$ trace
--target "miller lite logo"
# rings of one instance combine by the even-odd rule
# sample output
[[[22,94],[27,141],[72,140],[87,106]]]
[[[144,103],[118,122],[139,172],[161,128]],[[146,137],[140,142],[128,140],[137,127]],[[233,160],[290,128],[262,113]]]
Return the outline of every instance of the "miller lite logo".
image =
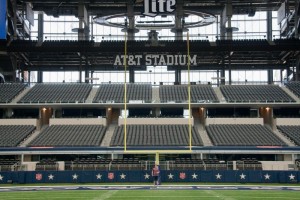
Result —
[[[185,179],[186,177],[186,173],[181,172],[179,177],[181,178],[179,179]]]
[[[38,173],[39,174],[36,174],[35,178],[37,178],[35,179],[39,181],[42,180],[42,174]]]
[[[150,17],[154,17],[158,15],[158,14],[167,13],[171,13],[175,10],[176,0],[144,0],[144,10],[143,15],[150,16]]]
[[[112,180],[113,178],[114,180],[114,173],[108,173],[108,179]]]

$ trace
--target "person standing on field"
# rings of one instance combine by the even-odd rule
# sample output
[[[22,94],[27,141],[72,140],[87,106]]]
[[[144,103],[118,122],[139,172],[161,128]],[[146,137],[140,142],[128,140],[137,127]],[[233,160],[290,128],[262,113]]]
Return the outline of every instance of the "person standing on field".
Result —
[[[158,185],[158,179],[160,172],[160,171],[157,165],[155,163],[155,165],[152,170],[152,176],[154,180],[154,186],[157,185]]]

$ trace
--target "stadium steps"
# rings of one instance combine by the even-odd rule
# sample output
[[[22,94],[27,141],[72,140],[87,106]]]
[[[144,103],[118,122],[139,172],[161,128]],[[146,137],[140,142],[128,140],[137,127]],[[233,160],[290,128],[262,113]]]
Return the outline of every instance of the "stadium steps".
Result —
[[[92,103],[94,98],[96,95],[98,88],[99,87],[93,87],[91,91],[86,100],[86,103]]]
[[[281,133],[277,128],[273,130],[274,134],[276,135],[289,146],[297,146],[295,144],[286,137],[285,137],[283,133]]]
[[[298,103],[300,103],[300,99],[291,91],[286,87],[281,87],[286,93]]]
[[[155,103],[159,103],[160,102],[159,91],[159,87],[153,87],[152,90],[152,102]]]
[[[197,121],[199,120],[195,120],[194,122],[194,126],[196,127],[201,138],[203,142],[203,145],[206,146],[213,146],[213,145],[205,129],[202,124],[199,124],[201,123]]]
[[[110,144],[115,128],[116,129],[118,125],[119,124],[113,123],[111,124],[110,124],[108,128],[102,141],[101,146],[103,146],[108,147]]]
[[[218,99],[219,99],[220,102],[226,102],[225,98],[222,93],[220,89],[220,87],[213,87],[214,90],[216,94]]]
[[[35,138],[40,134],[41,130],[37,130],[32,134],[23,142],[18,146],[20,147],[25,147]]]
[[[17,97],[13,99],[11,103],[16,103],[29,92],[32,87],[26,87]]]

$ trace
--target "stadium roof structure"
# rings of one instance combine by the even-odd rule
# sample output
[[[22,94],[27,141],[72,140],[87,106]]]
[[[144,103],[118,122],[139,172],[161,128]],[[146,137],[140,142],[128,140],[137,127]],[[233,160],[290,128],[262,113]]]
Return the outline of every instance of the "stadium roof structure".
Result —
[[[142,12],[143,0],[81,0],[71,0],[67,1],[53,0],[48,1],[38,0],[26,0],[22,2],[30,2],[33,6],[33,10],[38,11],[44,11],[48,15],[56,16],[69,15],[78,15],[78,3],[81,2],[87,6],[87,10],[90,15],[100,15],[104,16],[119,13],[127,13],[127,3],[133,3],[136,11]],[[249,14],[253,8],[257,11],[263,11],[278,10],[282,2],[281,0],[268,0],[266,1],[262,0],[232,0],[233,10],[233,14]],[[184,8],[196,11],[200,11],[209,13],[214,14],[220,14],[228,0],[183,0]],[[290,6],[294,5],[295,1],[289,1]]]
[[[40,70],[44,71],[105,70],[113,71],[115,70],[122,71],[123,67],[113,66],[116,55],[124,55],[124,40],[112,43],[108,43],[104,46],[104,42],[84,41],[35,41],[25,40],[19,41],[15,39],[11,41],[1,41],[0,50],[5,53],[0,57],[1,61],[6,64],[1,67],[5,70],[10,70],[13,62],[9,60],[9,55],[17,59],[18,67],[21,71],[33,71]],[[243,40],[233,41],[229,43],[224,42],[222,38],[216,38],[216,42],[210,42],[207,40],[200,42],[191,42],[190,47],[191,54],[197,54],[197,65],[191,66],[191,70],[240,69],[258,70],[265,69],[285,69],[295,65],[300,49],[299,40],[284,41],[250,40]],[[46,1],[38,0],[27,0],[23,1],[16,1],[17,9],[21,10],[25,3],[30,3],[32,11],[40,11],[50,16],[58,17],[61,16],[74,16],[78,17],[79,5],[84,5],[87,13],[94,18],[109,16],[124,16],[128,15],[128,4],[133,5],[134,15],[141,15],[144,1],[140,0],[71,0],[66,2],[57,0]],[[183,4],[183,12],[187,11],[203,13],[214,16],[221,15],[226,4],[231,3],[232,7],[232,15],[241,14],[248,14],[249,16],[257,11],[277,11],[283,3],[279,0],[272,1],[252,0],[211,0],[203,1],[197,0],[179,1],[176,2]],[[186,42],[172,41],[162,41],[155,45],[152,45],[145,41],[131,41],[128,44],[128,54],[175,54],[177,53],[186,54],[187,51]],[[289,0],[286,6],[295,10],[296,1]],[[181,69],[185,70],[185,66],[169,66],[168,70]],[[145,65],[141,64],[142,65],[130,68],[140,70],[146,70]],[[113,48],[106,48],[109,44],[113,44]]]

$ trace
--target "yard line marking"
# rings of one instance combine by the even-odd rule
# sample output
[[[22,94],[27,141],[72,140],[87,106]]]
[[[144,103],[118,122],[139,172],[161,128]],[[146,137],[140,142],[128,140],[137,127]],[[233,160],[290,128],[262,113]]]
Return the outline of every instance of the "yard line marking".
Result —
[[[97,197],[92,200],[103,200],[108,199],[112,196],[118,192],[118,190],[109,190],[109,191],[101,195],[97,198]]]
[[[227,197],[223,195],[218,193],[214,190],[204,190],[206,193],[214,197],[216,197],[223,200],[235,200],[235,198]]]

